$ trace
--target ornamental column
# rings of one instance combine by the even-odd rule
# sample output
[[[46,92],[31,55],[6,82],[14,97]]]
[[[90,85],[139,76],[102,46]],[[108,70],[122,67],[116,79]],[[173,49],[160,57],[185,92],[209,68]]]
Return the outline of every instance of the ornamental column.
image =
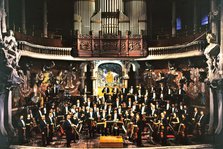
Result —
[[[211,25],[210,23],[211,31],[212,33],[216,35],[216,40],[217,44],[219,40],[218,29],[218,25],[217,21],[218,23],[218,17],[217,19],[218,14],[217,10],[218,12],[217,5],[217,0],[211,0],[211,4],[210,8],[211,6],[210,15],[210,19]]]
[[[5,10],[7,15],[6,18],[6,24],[8,30],[9,28],[9,0],[5,0]]]
[[[43,37],[47,38],[48,36],[48,25],[47,10],[47,0],[44,0],[43,3]]]
[[[172,37],[176,37],[176,1],[174,0],[172,0]]]
[[[193,14],[193,30],[195,34],[197,30],[197,0],[194,0]]]
[[[220,16],[220,25],[221,23],[220,28],[220,34],[221,32],[220,37],[220,61],[219,64],[220,62],[219,70],[220,68],[219,72],[223,78],[223,11],[221,8]],[[222,9],[223,7],[223,0],[221,0],[221,7]]]
[[[25,6],[26,8],[25,4],[25,0],[22,0],[21,4],[22,6],[21,10],[22,8],[22,18],[21,19],[22,23],[21,21],[22,27],[22,33],[26,34],[26,15],[25,11],[26,13]]]

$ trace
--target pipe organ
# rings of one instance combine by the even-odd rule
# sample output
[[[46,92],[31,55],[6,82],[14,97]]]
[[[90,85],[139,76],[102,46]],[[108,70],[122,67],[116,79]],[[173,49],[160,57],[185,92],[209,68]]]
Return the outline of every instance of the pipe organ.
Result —
[[[109,34],[110,35],[118,35],[119,33],[123,36],[125,36],[126,31],[131,31],[129,32],[135,35],[139,35],[143,31],[145,35],[147,33],[146,14],[146,0],[74,0],[74,30],[76,31],[78,30],[80,34],[88,34],[91,32],[98,37],[100,33],[103,35]]]
[[[146,13],[146,0],[74,0],[74,50],[73,55],[76,55],[86,57],[93,56],[97,57],[104,56],[111,56],[129,57],[127,56],[135,57],[146,56],[147,50],[147,46],[145,40],[147,34]]]

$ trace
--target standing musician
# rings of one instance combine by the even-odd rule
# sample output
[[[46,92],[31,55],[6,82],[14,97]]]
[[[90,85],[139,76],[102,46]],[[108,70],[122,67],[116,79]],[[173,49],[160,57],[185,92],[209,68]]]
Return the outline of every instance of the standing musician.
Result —
[[[33,124],[32,120],[34,119],[32,119],[30,114],[27,114],[26,123],[26,135],[27,141],[29,141],[31,136],[30,137],[31,125]]]
[[[49,113],[48,120],[47,118],[47,122],[49,125],[49,142],[52,142],[53,135],[55,126],[55,122],[53,117],[53,113]]]
[[[22,116],[21,114],[20,119],[18,122],[18,131],[19,143],[22,144],[25,142],[26,136],[26,125],[24,120],[23,119],[23,114]]]
[[[42,115],[40,123],[40,127],[42,136],[42,145],[44,146],[49,145],[49,123],[48,125],[45,119],[45,115]],[[46,143],[47,141],[47,145]]]
[[[95,118],[96,120],[96,116],[95,113],[94,113],[92,108],[90,108],[89,114],[88,112],[86,119],[87,117],[88,122],[89,134],[90,138],[93,137],[94,137],[95,133],[96,123]]]
[[[137,128],[134,135],[135,135],[136,139],[135,137],[137,144],[137,146],[142,146],[142,132],[144,128],[143,122],[142,119],[141,119],[139,114],[137,112],[136,117],[136,122]]]
[[[158,127],[157,134],[160,141],[161,139],[161,142],[164,146],[167,142],[166,143],[167,139],[166,141],[167,128],[168,122],[166,118],[164,113],[161,113],[160,116],[160,120],[158,122]]]
[[[105,86],[102,91],[102,93],[104,94],[104,98],[106,102],[107,101],[109,93],[110,93],[110,90],[107,84],[105,84]]]
[[[127,88],[125,88],[124,84],[121,89],[121,93],[120,93],[123,97],[123,99],[127,99],[126,98],[128,92]],[[122,98],[121,97],[121,99],[122,99]]]
[[[113,98],[112,99],[114,100],[118,97],[119,93],[119,89],[115,83],[113,90],[112,88],[112,92],[113,96],[112,95]]]
[[[71,121],[71,116],[69,113],[67,116],[67,119],[64,123],[64,127],[66,135],[67,145],[67,147],[71,147],[70,142],[71,144],[71,142],[73,139],[76,144],[75,137],[75,133],[76,135],[75,129],[76,131],[76,127]]]

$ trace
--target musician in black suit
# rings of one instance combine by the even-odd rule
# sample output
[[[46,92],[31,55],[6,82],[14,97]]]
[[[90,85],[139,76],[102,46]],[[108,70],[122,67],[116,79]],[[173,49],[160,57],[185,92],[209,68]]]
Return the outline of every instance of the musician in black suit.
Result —
[[[26,126],[25,122],[23,118],[23,115],[21,115],[19,120],[18,123],[18,134],[19,144],[21,144],[21,145],[25,142],[26,136]]]
[[[199,118],[198,118],[196,123],[198,131],[197,129],[198,132],[198,135],[203,136],[205,133],[205,129],[206,119],[203,111],[200,111],[200,115]]]
[[[136,143],[137,141],[137,146],[140,146],[138,147],[142,146],[142,132],[144,128],[143,122],[139,114],[136,114],[136,124],[138,128],[137,136],[138,134],[137,138]]]
[[[86,118],[88,122],[89,135],[91,139],[91,137],[94,137],[95,133],[96,123],[95,119],[97,118],[95,114],[96,113],[94,113],[92,108],[91,107],[89,113],[87,113]]]
[[[55,121],[54,120],[53,113],[49,113],[48,117],[47,118],[47,123],[49,126],[49,142],[52,142],[53,135],[55,126]]]
[[[140,83],[136,90],[136,93],[134,94],[137,94],[139,100],[143,97],[144,93],[145,92],[143,87],[141,85]]]
[[[65,103],[62,111],[63,115],[65,115],[66,116],[69,112],[69,108],[68,103]]]
[[[118,97],[119,93],[119,89],[116,84],[115,86],[114,84],[114,88],[112,90],[113,95],[112,98],[114,100]]]
[[[108,96],[110,92],[110,90],[107,84],[106,84],[102,91],[102,93],[104,94],[104,98],[106,102],[108,97]]]
[[[40,122],[40,128],[42,136],[42,145],[44,146],[49,145],[49,124],[46,122],[45,115],[42,115]]]
[[[113,103],[112,96],[110,95],[108,95],[106,102],[109,103],[113,104],[111,103]]]
[[[67,145],[67,147],[71,147],[70,142],[71,144],[71,142],[73,139],[76,144],[75,138],[75,134],[74,129],[76,129],[75,126],[71,121],[71,116],[69,113],[67,116],[67,119],[64,123],[64,127],[66,135]]]
[[[168,122],[167,118],[166,118],[164,113],[161,113],[160,116],[161,116],[159,122],[159,130],[160,132],[159,133],[163,132],[162,133],[164,134],[157,134],[161,136],[160,137],[162,145],[166,145],[167,141],[166,134],[167,136],[167,130]]]
[[[46,95],[45,102],[52,100],[51,99],[53,94],[52,90],[50,86],[47,86],[47,90],[45,92],[45,97]]]
[[[128,92],[127,88],[125,88],[124,84],[121,89],[121,93],[119,94],[123,95],[123,97],[125,100]]]
[[[39,122],[40,121],[43,114],[42,109],[43,108],[39,107],[37,113],[36,112],[36,117],[35,117],[37,122]]]
[[[113,106],[114,108],[118,108],[121,104],[120,103],[119,98],[116,98],[114,102],[113,101]]]

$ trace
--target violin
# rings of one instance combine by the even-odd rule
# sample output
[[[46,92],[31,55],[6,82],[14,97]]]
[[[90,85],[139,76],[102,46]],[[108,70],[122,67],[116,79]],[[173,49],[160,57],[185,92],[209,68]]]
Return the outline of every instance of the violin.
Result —
[[[181,123],[178,130],[178,135],[183,136],[181,137],[185,137],[186,127],[186,125],[182,124],[184,123]]]

